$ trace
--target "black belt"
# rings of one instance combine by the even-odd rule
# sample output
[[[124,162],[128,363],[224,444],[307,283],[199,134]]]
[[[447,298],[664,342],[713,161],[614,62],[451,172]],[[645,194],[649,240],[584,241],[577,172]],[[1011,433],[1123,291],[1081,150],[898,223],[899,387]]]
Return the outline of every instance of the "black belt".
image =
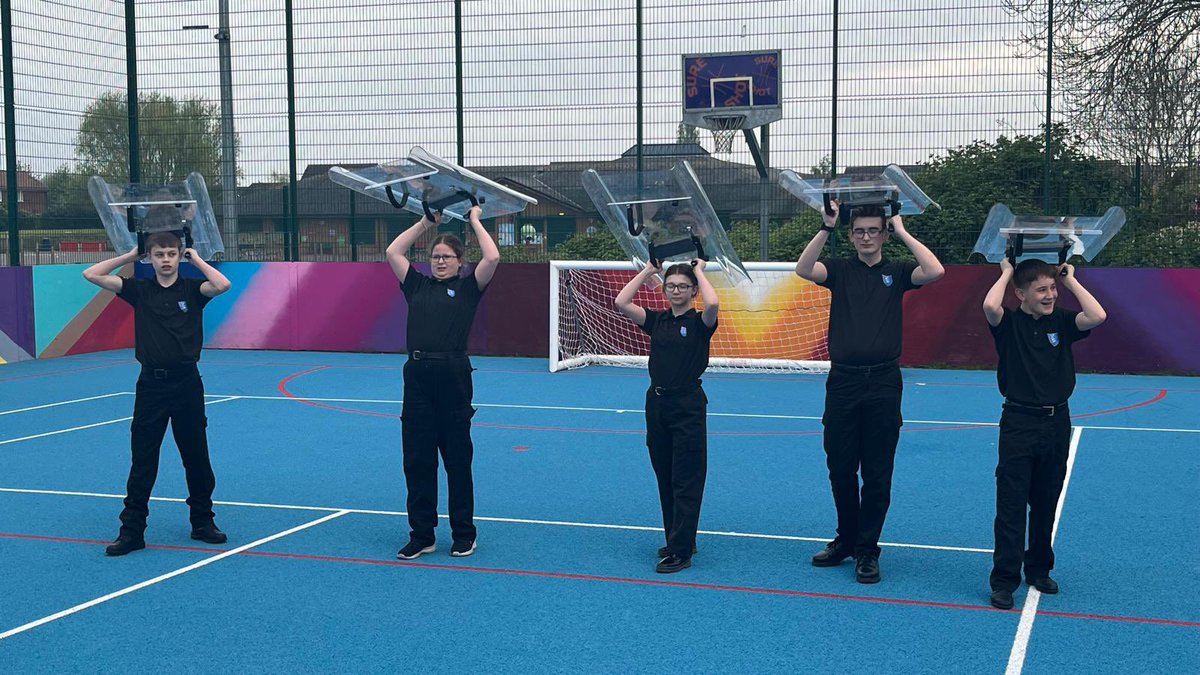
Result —
[[[835,362],[831,364],[831,368],[847,372],[863,374],[868,374],[872,372],[886,370],[894,368],[898,366],[898,360],[894,359],[889,361],[875,364],[861,365],[854,365],[838,363]]]
[[[1011,412],[1042,417],[1051,417],[1067,409],[1068,404],[1065,402],[1053,405],[1033,405],[1020,403],[1006,399],[1003,404],[1003,409]]]
[[[466,358],[468,354],[464,351],[430,352],[430,351],[414,350],[409,352],[409,357],[413,360],[448,360],[462,358]]]
[[[186,365],[169,368],[155,368],[143,365],[141,371],[141,375],[146,378],[158,380],[177,379],[198,373],[198,368],[196,364],[190,364]]]
[[[657,396],[664,397],[675,396],[693,392],[701,389],[701,381],[699,379],[693,383],[676,387],[651,386],[650,391]]]

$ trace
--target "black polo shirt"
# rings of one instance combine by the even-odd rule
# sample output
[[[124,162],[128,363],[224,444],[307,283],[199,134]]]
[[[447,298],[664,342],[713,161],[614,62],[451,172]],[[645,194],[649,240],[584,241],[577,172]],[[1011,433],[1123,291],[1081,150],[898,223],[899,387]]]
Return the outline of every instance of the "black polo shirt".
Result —
[[[203,309],[211,299],[199,292],[204,280],[177,276],[170,286],[162,287],[154,277],[147,279],[124,279],[118,296],[134,308],[135,357],[142,365],[153,368],[173,368],[198,363],[203,342]]]
[[[902,338],[902,301],[904,293],[920,287],[912,283],[912,273],[918,266],[910,261],[890,261],[885,258],[871,267],[855,256],[850,258],[827,259],[822,261],[827,271],[827,277],[820,285],[831,290],[831,301],[828,340],[831,362],[849,365],[872,365],[897,359],[901,356]]]
[[[999,359],[997,378],[1000,391],[1005,397],[1015,402],[1031,405],[1056,405],[1066,402],[1072,393],[1076,382],[1072,348],[1073,343],[1086,338],[1091,332],[1079,330],[1075,319],[1080,312],[1056,307],[1051,314],[1037,319],[1020,309],[1006,308],[998,326],[989,326],[994,339]]]
[[[434,352],[466,351],[469,335],[479,303],[483,294],[473,273],[444,280],[423,275],[410,265],[408,272],[401,285],[409,308],[407,322],[406,343],[409,353],[416,350]]]
[[[645,310],[646,321],[641,327],[650,337],[649,372],[652,386],[668,388],[682,388],[694,385],[699,379],[708,366],[710,341],[717,328],[717,322],[710,328],[703,321],[702,314],[692,308],[680,316],[674,316],[670,310],[663,311]]]

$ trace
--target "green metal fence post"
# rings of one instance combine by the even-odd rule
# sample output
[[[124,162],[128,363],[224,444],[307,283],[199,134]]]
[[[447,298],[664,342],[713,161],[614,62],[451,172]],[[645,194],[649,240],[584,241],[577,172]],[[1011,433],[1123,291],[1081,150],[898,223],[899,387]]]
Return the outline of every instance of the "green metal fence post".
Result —
[[[289,163],[289,183],[287,193],[288,201],[287,216],[289,245],[284,258],[290,261],[299,261],[300,257],[298,215],[298,204],[297,191],[298,187],[297,170],[295,95],[293,8],[292,0],[285,0],[286,46],[287,92]]]
[[[11,0],[1,0],[0,5],[0,22],[2,26],[5,150],[5,158],[6,180],[4,202],[7,212],[9,264],[13,266],[21,265],[21,250],[19,228],[18,196],[19,192],[15,121],[14,84],[12,46]]]

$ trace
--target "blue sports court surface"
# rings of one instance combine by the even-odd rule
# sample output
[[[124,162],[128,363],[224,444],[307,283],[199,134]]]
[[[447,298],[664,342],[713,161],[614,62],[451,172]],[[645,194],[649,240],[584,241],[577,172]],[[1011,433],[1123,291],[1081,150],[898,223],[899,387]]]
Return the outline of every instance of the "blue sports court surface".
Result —
[[[182,467],[168,433],[144,551],[108,559],[103,548],[115,536],[129,461],[129,428],[137,366],[130,350],[16,363],[0,371],[0,672],[794,672],[804,670],[887,672],[1200,672],[1199,497],[1200,489],[1200,383],[1188,378],[1082,375],[1071,404],[1076,426],[1055,539],[1061,594],[1046,597],[1021,587],[1014,611],[997,611],[988,604],[999,396],[992,371],[905,370],[905,414],[878,585],[856,584],[852,565],[815,569],[808,560],[833,534],[835,519],[820,440],[824,375],[709,374],[709,470],[695,567],[671,576],[654,573],[655,550],[664,543],[641,411],[647,376],[643,370],[598,367],[550,375],[541,359],[475,358],[474,467],[479,550],[472,558],[450,558],[448,525],[442,520],[438,553],[403,563],[394,554],[407,540],[399,422],[402,355],[213,351],[203,361],[219,525],[231,538],[218,548],[190,540]]]

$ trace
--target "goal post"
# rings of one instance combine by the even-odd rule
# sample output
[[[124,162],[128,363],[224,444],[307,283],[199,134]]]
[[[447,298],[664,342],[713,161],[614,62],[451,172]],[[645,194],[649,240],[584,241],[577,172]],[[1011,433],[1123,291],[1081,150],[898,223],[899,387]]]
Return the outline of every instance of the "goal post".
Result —
[[[828,290],[795,276],[793,263],[759,263],[745,264],[753,283],[731,288],[716,271],[718,265],[710,263],[708,273],[721,301],[719,326],[710,346],[709,371],[801,373],[828,371],[827,331],[830,297]],[[619,291],[637,273],[632,264],[624,261],[550,261],[549,368],[551,372],[590,365],[646,367],[650,337],[615,309],[612,303]],[[634,302],[649,309],[663,310],[669,306],[656,281],[650,281],[638,291]]]

